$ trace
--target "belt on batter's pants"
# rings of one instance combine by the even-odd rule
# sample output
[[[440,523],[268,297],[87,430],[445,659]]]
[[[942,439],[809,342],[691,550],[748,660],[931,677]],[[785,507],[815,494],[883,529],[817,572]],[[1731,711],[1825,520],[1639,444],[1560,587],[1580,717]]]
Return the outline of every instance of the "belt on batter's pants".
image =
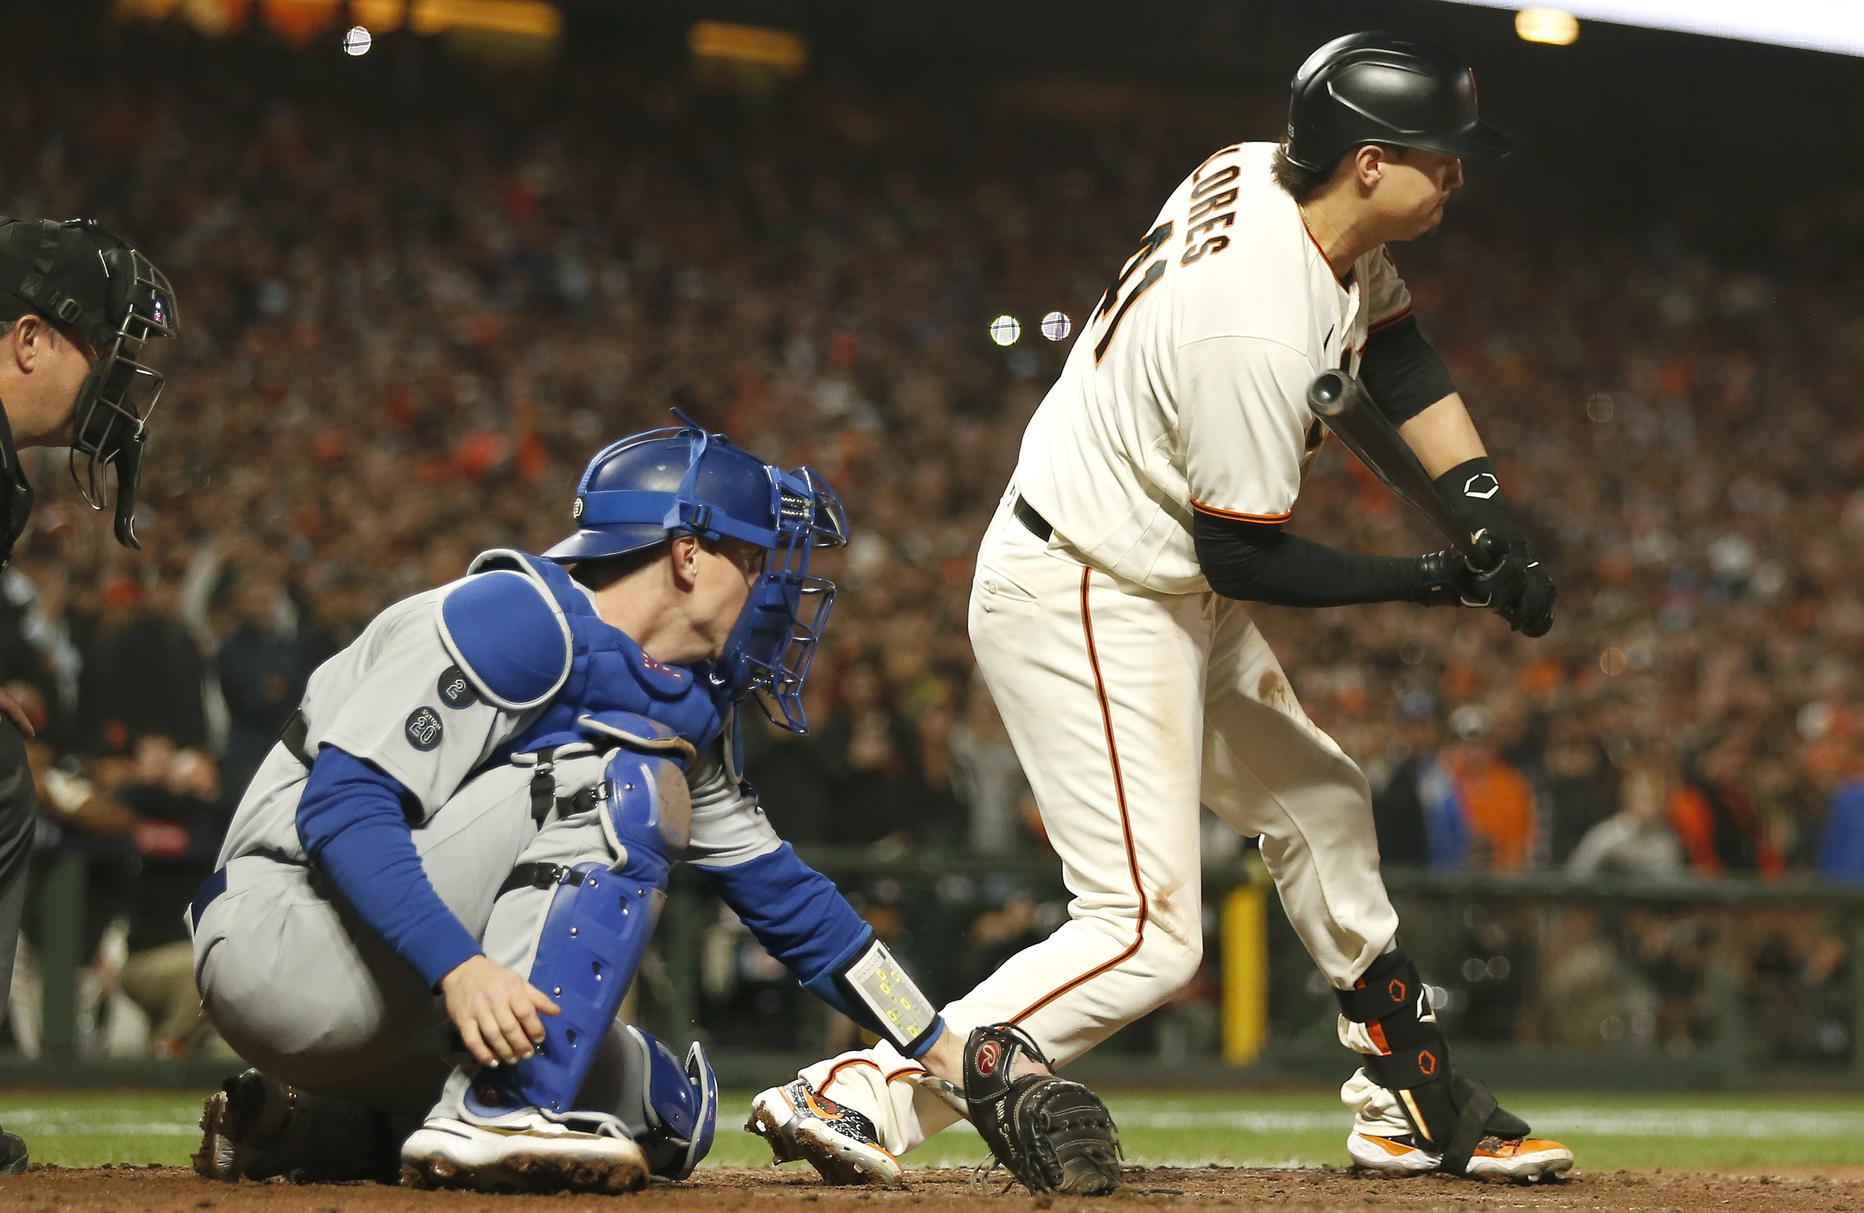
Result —
[[[1013,512],[1018,521],[1036,537],[1047,543],[1053,536],[1053,527],[1018,493],[1013,504]]]
[[[223,867],[212,873],[202,884],[190,904],[190,921],[193,928],[198,929],[200,920],[210,905],[226,891],[228,881],[227,870]]]

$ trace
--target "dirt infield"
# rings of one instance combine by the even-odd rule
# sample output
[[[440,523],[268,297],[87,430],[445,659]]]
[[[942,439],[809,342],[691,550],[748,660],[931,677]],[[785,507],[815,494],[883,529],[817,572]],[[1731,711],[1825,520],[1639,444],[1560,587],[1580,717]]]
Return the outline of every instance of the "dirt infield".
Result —
[[[1405,1180],[1366,1178],[1338,1169],[1282,1171],[1217,1168],[1130,1168],[1126,1193],[1092,1200],[999,1193],[1001,1182],[979,1191],[969,1171],[944,1169],[914,1171],[912,1187],[902,1191],[825,1188],[810,1175],[790,1170],[724,1168],[704,1170],[689,1184],[661,1186],[630,1197],[485,1197],[411,1191],[367,1185],[218,1184],[173,1167],[110,1167],[83,1169],[36,1167],[23,1176],[0,1178],[0,1206],[12,1213],[260,1213],[389,1213],[400,1210],[458,1213],[568,1213],[623,1199],[652,1210],[836,1213],[840,1210],[913,1210],[918,1213],[986,1207],[1008,1213],[1021,1210],[1156,1209],[1184,1210],[1253,1207],[1298,1210],[1713,1210],[1767,1206],[1768,1213],[1835,1212],[1864,1208],[1864,1177],[1730,1176],[1694,1172],[1581,1174],[1562,1184],[1522,1187],[1425,1177]]]

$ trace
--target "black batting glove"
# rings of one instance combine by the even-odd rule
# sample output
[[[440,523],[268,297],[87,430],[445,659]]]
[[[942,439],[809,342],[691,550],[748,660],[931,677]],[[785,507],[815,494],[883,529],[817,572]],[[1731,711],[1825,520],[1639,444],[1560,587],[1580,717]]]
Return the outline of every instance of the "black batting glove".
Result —
[[[1487,606],[1508,622],[1512,630],[1531,638],[1543,637],[1551,629],[1557,591],[1545,566],[1528,551],[1525,543],[1517,542],[1509,544],[1501,561],[1494,568],[1476,576],[1477,583],[1487,588]]]
[[[1463,554],[1450,547],[1440,552],[1427,552],[1417,558],[1417,576],[1420,590],[1410,600],[1426,606],[1487,606],[1486,598],[1469,602],[1466,595],[1474,592],[1474,573],[1463,561]]]
[[[1501,555],[1497,561],[1478,561],[1486,567],[1470,581],[1459,570],[1446,568],[1442,575],[1453,580],[1459,604],[1487,606],[1507,621],[1514,630],[1530,637],[1544,636],[1551,627],[1556,591],[1546,570],[1530,552],[1520,526],[1504,498],[1491,459],[1483,456],[1468,460],[1435,479],[1435,486],[1458,518],[1483,543]]]
[[[1530,637],[1544,636],[1551,627],[1556,590],[1544,566],[1528,552],[1524,543],[1513,543],[1488,569],[1477,571],[1454,548],[1417,557],[1420,587],[1413,600],[1427,606],[1451,606],[1492,610],[1508,622],[1512,629]]]
[[[1478,584],[1479,574],[1468,565],[1461,553],[1452,548],[1417,557],[1420,588],[1413,600],[1425,606],[1440,606],[1482,608],[1489,604],[1491,589]]]

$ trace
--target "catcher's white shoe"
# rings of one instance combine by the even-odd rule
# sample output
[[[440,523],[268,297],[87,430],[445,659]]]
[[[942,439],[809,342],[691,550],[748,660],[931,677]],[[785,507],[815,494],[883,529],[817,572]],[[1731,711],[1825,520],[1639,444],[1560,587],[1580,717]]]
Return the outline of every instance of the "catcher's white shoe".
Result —
[[[430,1119],[404,1142],[401,1152],[403,1185],[414,1187],[468,1189],[486,1192],[559,1192],[618,1194],[638,1190],[648,1183],[649,1170],[643,1154],[618,1119],[590,1114],[573,1114],[573,1124],[551,1119],[534,1110],[523,1110],[481,1125],[447,1118]]]
[[[775,1164],[807,1160],[829,1185],[869,1184],[890,1187],[904,1187],[904,1171],[898,1159],[880,1145],[872,1119],[815,1091],[806,1080],[799,1078],[786,1085],[767,1089],[755,1097],[744,1129],[760,1137],[772,1148]]]

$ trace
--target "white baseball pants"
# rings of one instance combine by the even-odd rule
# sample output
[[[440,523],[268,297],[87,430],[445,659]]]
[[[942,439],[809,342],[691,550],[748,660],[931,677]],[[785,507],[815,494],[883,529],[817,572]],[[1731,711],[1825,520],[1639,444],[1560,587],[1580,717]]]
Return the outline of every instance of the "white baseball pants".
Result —
[[[1244,605],[1212,594],[1162,595],[1086,567],[1058,543],[1041,541],[1013,516],[1006,496],[982,542],[971,595],[969,625],[976,657],[1027,775],[1071,893],[1070,920],[942,1011],[952,1032],[1007,1019],[1023,1026],[1060,1066],[1177,994],[1194,976],[1202,957],[1199,804],[1244,835],[1257,837],[1288,916],[1319,968],[1337,988],[1347,988],[1394,938],[1398,921],[1381,882],[1367,780],[1336,743],[1308,719]],[[884,1045],[814,1064],[801,1072],[822,1093],[873,1118],[886,1148],[899,1154],[956,1119],[946,1104],[912,1080],[924,1068]]]

